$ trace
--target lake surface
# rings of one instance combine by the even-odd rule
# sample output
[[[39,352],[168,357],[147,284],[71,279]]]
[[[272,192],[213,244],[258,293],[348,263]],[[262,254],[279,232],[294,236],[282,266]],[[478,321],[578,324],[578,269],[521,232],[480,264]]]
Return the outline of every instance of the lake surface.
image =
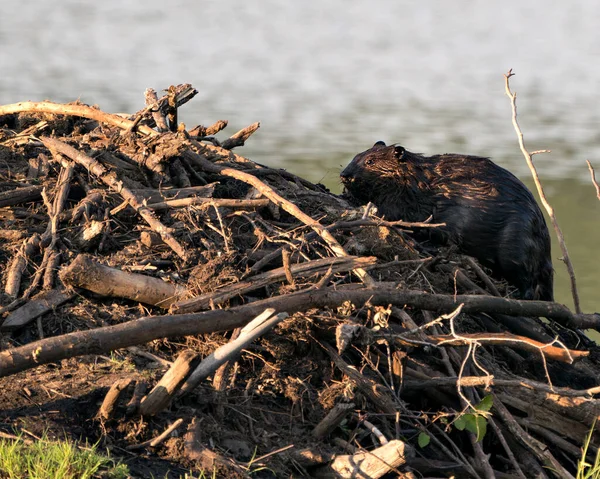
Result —
[[[338,172],[355,154],[382,140],[428,154],[454,152],[488,156],[532,184],[511,123],[510,103],[505,94],[503,74],[512,68],[516,74],[510,84],[518,94],[519,118],[529,150],[550,149],[552,153],[534,157],[548,196],[563,229],[574,264],[584,311],[600,311],[600,207],[585,164],[587,158],[600,170],[600,43],[599,39],[600,3],[580,0],[555,5],[541,0],[492,2],[473,0],[410,2],[333,0],[298,2],[225,0],[218,2],[127,2],[112,0],[97,2],[30,0],[26,2],[5,0],[0,21],[0,103],[48,99],[56,101],[80,100],[113,112],[134,112],[142,108],[144,88],[166,89],[170,84],[191,82],[201,93],[180,111],[180,120],[190,126],[227,118],[229,134],[257,120],[262,127],[239,152],[262,163],[285,168],[339,192]],[[554,246],[557,300],[572,305],[558,246]]]

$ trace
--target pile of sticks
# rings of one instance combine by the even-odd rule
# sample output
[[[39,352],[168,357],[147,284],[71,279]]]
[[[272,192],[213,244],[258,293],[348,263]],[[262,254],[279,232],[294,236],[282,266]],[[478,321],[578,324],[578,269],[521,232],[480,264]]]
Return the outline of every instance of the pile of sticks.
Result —
[[[64,359],[128,348],[132,352],[154,340],[221,333],[222,342],[207,351],[173,347],[178,353],[155,385],[129,378],[114,382],[97,415],[104,423],[125,418],[171,417],[188,398],[217,390],[214,409],[201,412],[224,421],[222,403],[248,404],[248,391],[260,391],[264,370],[250,366],[249,351],[259,351],[265,364],[314,362],[314,380],[298,377],[309,399],[298,412],[293,406],[302,401],[279,390],[272,394],[296,425],[286,428],[257,414],[247,413],[249,434],[261,457],[246,462],[233,454],[218,452],[202,438],[198,412],[188,406],[160,436],[127,446],[132,450],[156,446],[183,423],[188,429],[182,440],[193,461],[207,460],[232,474],[247,478],[251,462],[281,474],[315,477],[574,477],[583,444],[600,412],[600,367],[593,345],[579,330],[600,328],[599,314],[575,314],[561,304],[510,299],[510,287],[493,279],[472,259],[449,250],[427,254],[406,232],[436,225],[384,221],[365,209],[353,209],[345,199],[286,171],[261,165],[234,153],[259,127],[258,122],[221,141],[215,136],[226,127],[227,121],[191,128],[177,122],[177,110],[197,93],[191,85],[178,85],[160,99],[152,89],[146,91],[146,108],[127,118],[78,103],[24,102],[0,107],[0,260],[7,266],[2,276],[0,378]],[[83,301],[108,310],[116,297],[125,304],[143,303],[137,315],[106,325],[68,332],[50,326]],[[277,432],[280,441],[268,441],[256,436],[256,427]],[[289,347],[285,354],[270,346],[285,339]],[[586,452],[591,463],[596,450],[595,438]],[[237,361],[238,379],[227,382]]]

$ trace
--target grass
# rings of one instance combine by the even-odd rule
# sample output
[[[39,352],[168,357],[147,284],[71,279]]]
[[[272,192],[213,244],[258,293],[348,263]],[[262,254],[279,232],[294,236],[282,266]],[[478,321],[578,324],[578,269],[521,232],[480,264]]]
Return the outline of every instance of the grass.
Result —
[[[576,479],[600,479],[600,449],[598,450],[593,464],[588,463],[586,460],[588,450],[595,427],[595,420],[586,438],[582,448],[582,455],[578,463]]]
[[[115,464],[113,460],[108,457],[98,453],[95,446],[81,448],[75,443],[67,441],[52,441],[45,438],[28,444],[19,436],[16,440],[0,439],[0,479],[93,479],[97,478],[108,479],[125,479],[130,475],[127,466],[123,464]]]

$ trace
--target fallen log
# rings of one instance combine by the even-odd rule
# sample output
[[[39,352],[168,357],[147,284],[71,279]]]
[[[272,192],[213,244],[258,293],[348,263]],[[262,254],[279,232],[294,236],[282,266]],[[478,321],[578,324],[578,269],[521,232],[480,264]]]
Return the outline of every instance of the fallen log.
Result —
[[[456,295],[433,295],[428,293],[382,288],[370,289],[353,284],[354,288],[326,288],[301,292],[275,297],[228,309],[186,314],[146,317],[117,325],[48,338],[0,353],[0,377],[5,376],[46,363],[87,354],[103,354],[113,350],[145,343],[154,339],[230,330],[244,325],[267,308],[273,308],[277,311],[292,313],[318,307],[334,307],[348,301],[362,304],[369,300],[373,303],[391,304],[447,313],[453,311],[458,305],[464,304],[462,312],[493,312],[498,309],[504,314],[545,316],[566,323],[576,322],[580,317],[585,316],[585,324],[598,324],[600,315],[576,315],[560,304],[540,301],[522,301],[486,296]]]

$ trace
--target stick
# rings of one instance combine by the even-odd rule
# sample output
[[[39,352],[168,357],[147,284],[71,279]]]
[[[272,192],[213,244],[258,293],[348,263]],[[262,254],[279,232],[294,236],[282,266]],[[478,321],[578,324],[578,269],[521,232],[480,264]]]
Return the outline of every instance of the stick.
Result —
[[[127,188],[118,180],[115,172],[110,172],[97,161],[63,142],[49,137],[41,137],[41,140],[47,148],[61,153],[82,165],[92,173],[97,176],[106,184],[117,192],[143,217],[153,230],[160,234],[164,242],[181,258],[187,260],[187,254],[183,248],[172,235],[169,229],[160,222],[151,209],[144,205],[142,200],[135,195],[131,190]]]
[[[286,267],[281,267],[252,277],[246,281],[229,285],[211,293],[204,294],[194,298],[177,302],[171,306],[171,312],[182,313],[194,312],[209,307],[211,303],[217,305],[232,298],[255,290],[282,280],[286,277]],[[373,264],[378,260],[374,257],[362,257],[349,256],[340,258],[328,258],[310,261],[293,265],[290,269],[292,275],[299,277],[304,277],[327,272],[331,268],[332,272],[346,271],[358,267],[364,267]]]
[[[435,389],[446,386],[455,388],[460,387],[483,387],[487,388],[491,386],[510,388],[521,388],[532,389],[544,393],[553,394],[566,397],[590,397],[600,392],[600,386],[579,390],[563,387],[550,386],[547,384],[523,378],[517,379],[498,379],[493,376],[469,376],[455,377],[457,376],[412,380],[408,379],[403,381],[403,389],[412,390]]]
[[[181,389],[181,394],[186,394],[190,392],[203,380],[218,369],[221,365],[235,357],[241,350],[251,344],[254,340],[270,331],[273,327],[288,317],[288,313],[280,313],[271,318],[275,310],[271,308],[267,308],[240,331],[238,338],[225,344],[206,357],[190,375]]]
[[[0,328],[1,331],[13,331],[22,327],[28,324],[35,319],[44,314],[53,310],[57,307],[71,300],[76,296],[74,292],[65,291],[60,288],[39,293],[28,302],[7,316]]]
[[[502,403],[498,397],[494,395],[493,408],[503,420],[507,427],[517,440],[529,450],[543,465],[546,464],[551,467],[553,472],[561,478],[568,479],[574,479],[572,475],[568,472],[552,454],[546,445],[534,438],[523,429],[508,410]]]
[[[22,275],[26,268],[28,260],[33,256],[35,252],[39,247],[40,243],[40,239],[39,235],[35,234],[25,241],[18,253],[13,259],[10,264],[7,276],[5,288],[5,293],[13,298],[17,297],[20,287],[21,279]]]
[[[413,447],[400,440],[394,440],[372,451],[361,451],[353,455],[339,455],[328,465],[317,469],[313,477],[320,478],[366,478],[377,479],[392,471],[400,474],[397,468],[407,462],[407,457],[414,457],[415,453]]]
[[[25,112],[34,112],[77,116],[92,119],[103,123],[107,123],[125,130],[132,127],[134,122],[118,115],[106,113],[96,108],[81,104],[61,104],[50,102],[20,102],[14,104],[4,105],[0,105],[0,115]],[[144,125],[138,125],[137,131],[146,135],[159,135],[156,131],[149,127]]]
[[[157,414],[167,407],[175,393],[179,390],[190,373],[196,366],[200,359],[197,352],[189,350],[184,350],[177,358],[171,367],[167,372],[150,392],[142,401],[139,408],[139,413],[143,416],[152,416]]]
[[[41,198],[41,193],[44,187],[36,185],[27,187],[18,188],[0,193],[0,207],[11,206],[37,200]]]
[[[592,166],[589,160],[586,160],[591,177],[592,182],[596,190],[597,197],[600,201],[600,187],[597,182],[595,176],[594,168]]]
[[[110,420],[113,416],[119,399],[124,392],[131,383],[133,379],[129,378],[125,378],[116,381],[110,388],[99,410],[98,415],[101,418],[105,420]]]
[[[225,207],[239,209],[255,209],[268,206],[270,204],[270,200],[266,199],[228,199],[214,198],[192,197],[190,198],[168,200],[161,202],[148,204],[148,207],[156,211],[160,211],[172,208],[178,208],[196,205],[202,205],[220,207]]]
[[[126,447],[127,450],[134,450],[143,448],[148,446],[155,447],[160,444],[174,431],[182,424],[184,420],[183,418],[180,418],[175,421],[164,431],[157,437],[139,444],[135,445],[131,445]]]
[[[518,123],[517,118],[516,93],[511,92],[509,82],[510,77],[514,75],[511,70],[504,75],[505,81],[505,90],[508,97],[510,98],[512,107],[512,122],[517,135],[521,151],[532,174],[540,199],[550,218],[558,239],[564,261],[568,271],[571,283],[571,289],[576,313],[581,313],[578,291],[577,292],[576,280],[573,266],[569,256],[562,232],[559,226],[553,209],[547,200],[532,158],[532,154],[525,148],[524,143],[523,134]]]
[[[92,260],[89,256],[80,254],[67,267],[62,269],[60,276],[63,282],[70,286],[85,289],[104,296],[113,297],[121,297],[164,308],[168,308],[180,297],[184,296],[187,292],[184,287],[166,282],[160,279],[145,275],[127,272],[100,264]]]
[[[458,305],[463,304],[463,312],[482,312],[497,311],[518,316],[543,316],[554,319],[569,328],[600,327],[600,315],[584,314],[576,315],[560,304],[541,301],[522,301],[488,296],[450,295],[440,295],[411,291],[403,291],[381,287],[373,288],[335,288],[331,287],[279,296],[224,310],[216,310],[199,313],[146,317],[116,325],[52,337],[0,352],[0,378],[46,363],[87,354],[104,354],[112,350],[145,343],[157,339],[230,330],[244,325],[267,308],[273,308],[277,311],[285,311],[289,314],[314,308],[336,307],[346,301],[362,304],[369,300],[373,304],[390,304],[447,313],[454,311]]]
[[[321,421],[315,427],[312,432],[312,436],[317,439],[322,439],[329,435],[355,408],[355,403],[340,403],[335,405]]]
[[[572,350],[565,348],[542,343],[532,339],[507,333],[484,333],[466,334],[462,333],[459,338],[450,335],[434,336],[428,336],[424,342],[441,346],[449,345],[453,346],[464,345],[474,341],[482,344],[497,345],[505,345],[513,348],[536,352],[543,354],[552,359],[570,364],[577,360],[589,355],[589,351],[584,351]],[[410,338],[406,341],[410,344]],[[401,335],[401,339],[404,339]]]
[[[246,140],[260,127],[260,122],[256,122],[248,126],[237,132],[229,138],[224,141],[221,146],[223,149],[230,150],[236,147],[244,145]]]

